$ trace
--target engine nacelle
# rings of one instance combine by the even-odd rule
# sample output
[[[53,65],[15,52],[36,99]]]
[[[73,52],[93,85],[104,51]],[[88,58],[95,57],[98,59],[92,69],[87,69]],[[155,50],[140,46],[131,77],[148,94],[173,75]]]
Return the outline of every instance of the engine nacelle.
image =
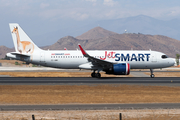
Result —
[[[129,63],[122,63],[118,64],[114,64],[112,70],[110,70],[106,71],[106,74],[110,74],[119,75],[129,75],[130,71],[130,67]]]

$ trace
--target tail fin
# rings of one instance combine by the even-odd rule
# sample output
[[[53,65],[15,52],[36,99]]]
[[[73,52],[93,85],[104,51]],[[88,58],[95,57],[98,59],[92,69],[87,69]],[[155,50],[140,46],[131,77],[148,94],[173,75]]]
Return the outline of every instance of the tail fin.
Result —
[[[33,54],[34,50],[35,51],[41,50],[41,49],[37,47],[34,43],[22,29],[19,25],[20,24],[15,23],[10,23],[10,25],[9,23],[10,29],[12,36],[15,48],[15,51],[22,54]]]

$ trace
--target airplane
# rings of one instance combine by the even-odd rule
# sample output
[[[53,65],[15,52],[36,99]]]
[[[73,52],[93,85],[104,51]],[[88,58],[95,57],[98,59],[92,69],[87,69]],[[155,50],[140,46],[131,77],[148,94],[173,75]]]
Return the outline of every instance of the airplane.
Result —
[[[56,68],[67,69],[81,69],[92,70],[91,76],[96,78],[100,78],[101,76],[100,72],[103,71],[107,74],[122,75],[129,75],[130,73],[130,69],[150,69],[150,73],[151,73],[150,77],[153,78],[156,76],[153,73],[153,69],[169,67],[174,65],[174,61],[172,58],[168,58],[167,55],[161,52],[153,51],[149,50],[87,50],[87,51],[83,49],[83,48],[80,44],[78,45],[80,49],[81,50],[43,50],[38,47],[34,43],[22,29],[17,23],[10,23],[9,25],[13,40],[15,48],[15,52],[7,53],[6,56],[17,60],[24,61],[27,63],[37,64],[38,65]]]

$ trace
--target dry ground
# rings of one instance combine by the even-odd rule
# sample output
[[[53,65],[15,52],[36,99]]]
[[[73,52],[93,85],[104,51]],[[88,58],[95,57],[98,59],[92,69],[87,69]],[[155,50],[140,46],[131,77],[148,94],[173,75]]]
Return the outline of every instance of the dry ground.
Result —
[[[0,75],[8,75],[12,77],[91,77],[91,73],[93,72],[0,72]],[[103,72],[101,72],[101,76],[104,77],[120,77],[116,75],[108,75]],[[132,75],[121,75],[121,77],[132,77]]]
[[[119,113],[122,113],[122,119],[125,120],[179,120],[180,116],[180,110],[178,109],[161,109],[151,110],[145,109],[147,110],[86,110],[80,111],[82,110],[70,111],[72,110],[68,111],[1,111],[0,114],[0,119],[3,120],[12,120],[10,119],[17,120],[30,120],[32,119],[32,115],[34,115],[36,120],[119,120]]]
[[[22,64],[24,62],[17,60],[0,60],[0,63],[8,63],[15,64],[15,62],[21,63]]]
[[[14,86],[16,85],[1,85],[0,88],[0,104],[53,104],[74,103],[179,103],[180,101],[180,87],[155,86],[151,86],[119,85],[96,85],[98,86],[92,85],[93,86],[87,85],[80,85],[82,86],[74,85],[66,85],[44,86],[35,86],[25,85],[27,86],[20,85]]]
[[[84,72],[0,72],[0,75],[8,75],[12,77],[91,77],[91,72],[87,72],[88,71]],[[180,77],[180,72],[154,72],[156,78],[157,77]],[[132,74],[128,75],[108,75],[103,72],[101,72],[101,76],[104,77],[133,77],[133,75]],[[144,72],[145,74],[150,75],[150,72]]]
[[[91,72],[0,72],[0,75],[8,75],[12,77],[91,77]],[[157,77],[180,77],[180,72],[154,72],[156,78]],[[132,74],[128,75],[108,75],[103,72],[101,72],[101,76],[104,77],[133,77],[133,75]],[[144,72],[145,74],[150,75],[150,72]]]
[[[32,64],[26,65],[25,62],[20,61],[16,60],[0,60],[1,65],[4,66],[18,67],[20,67],[24,65],[28,67],[28,66],[32,66]],[[18,62],[19,65],[15,65],[15,62]]]

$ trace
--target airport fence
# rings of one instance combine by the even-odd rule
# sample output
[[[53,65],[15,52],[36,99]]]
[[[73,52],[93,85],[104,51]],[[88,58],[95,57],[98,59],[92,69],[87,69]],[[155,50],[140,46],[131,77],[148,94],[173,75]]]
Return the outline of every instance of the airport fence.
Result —
[[[1,110],[0,113],[0,120],[121,120],[122,117],[122,120],[180,120],[180,109],[141,109],[121,110],[123,109],[115,110],[109,110],[103,109],[105,110],[52,110],[36,111],[38,110],[30,111],[5,111]],[[121,118],[120,116],[121,114]]]

